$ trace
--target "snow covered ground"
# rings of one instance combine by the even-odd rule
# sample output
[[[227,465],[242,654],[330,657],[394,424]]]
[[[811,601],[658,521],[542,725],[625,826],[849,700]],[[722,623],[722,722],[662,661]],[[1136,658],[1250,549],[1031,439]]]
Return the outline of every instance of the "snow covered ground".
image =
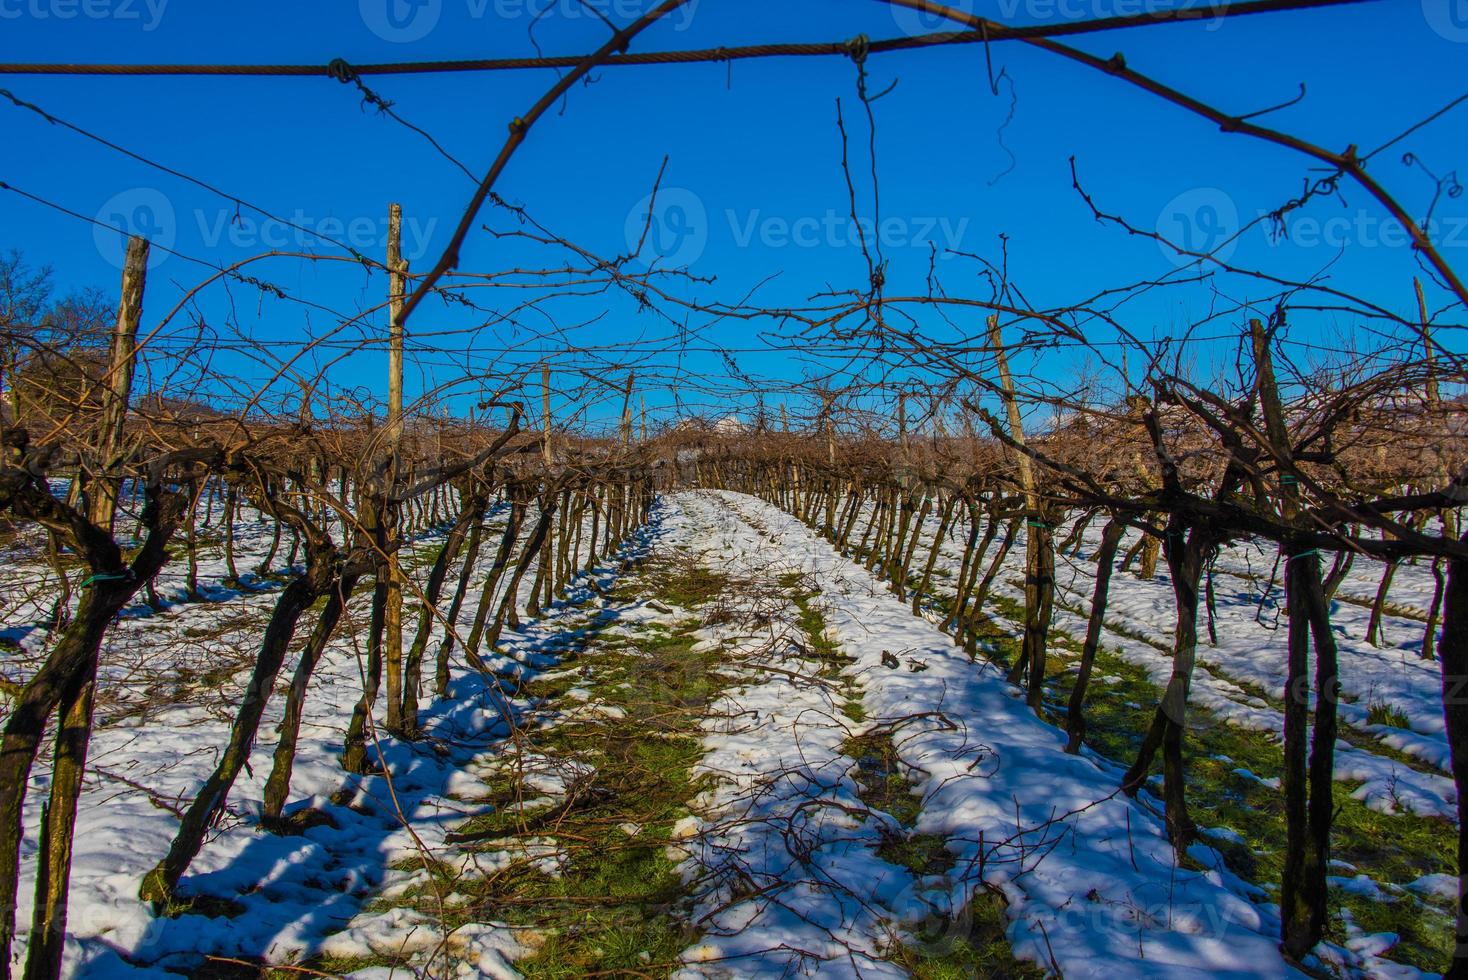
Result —
[[[411,875],[391,866],[443,851],[445,836],[457,823],[487,809],[473,800],[485,787],[472,771],[482,759],[495,757],[509,733],[506,721],[523,708],[492,679],[457,667],[445,701],[424,701],[425,740],[403,744],[383,734],[377,744],[387,775],[359,777],[345,773],[337,762],[348,720],[361,690],[365,606],[355,603],[311,680],[286,815],[313,808],[326,818],[297,836],[270,834],[259,827],[265,779],[269,776],[283,697],[272,698],[247,768],[233,787],[225,816],[182,881],[181,902],[224,898],[238,907],[226,916],[187,914],[159,919],[136,897],[141,877],[166,853],[182,812],[216,764],[278,586],[249,576],[241,589],[223,588],[224,562],[216,553],[199,570],[208,602],[170,603],[161,614],[134,606],[109,634],[101,669],[103,688],[78,818],[65,961],[68,976],[170,977],[201,964],[205,955],[280,963],[322,951],[345,957],[421,949],[508,976],[501,951],[519,950],[505,929],[471,928],[446,938],[422,917],[356,918],[366,903]],[[573,605],[559,605],[505,642],[533,653],[559,635]],[[38,765],[28,790],[22,863],[33,869],[41,805],[49,779],[44,765]],[[236,563],[241,572],[256,565],[268,550],[268,536],[253,526],[249,513],[240,524]],[[36,601],[6,612],[12,638],[33,643],[42,635],[32,624],[43,603]],[[22,876],[14,965],[23,962],[33,881],[28,871]],[[182,593],[183,569],[174,562],[159,579],[160,597]],[[457,626],[466,633],[475,609],[468,601]],[[475,595],[489,566],[485,558],[470,586]],[[407,555],[438,542],[432,534],[408,549]],[[287,662],[279,683],[288,683],[292,662]]]
[[[899,725],[895,742],[922,802],[917,830],[942,835],[963,872],[912,887],[886,869],[869,866],[864,894],[898,921],[911,917],[916,901],[930,909],[959,909],[985,883],[1003,889],[1012,918],[1009,936],[1015,954],[1070,977],[1158,976],[1173,977],[1293,975],[1276,950],[1277,921],[1252,899],[1258,891],[1221,869],[1200,873],[1178,869],[1161,823],[1151,811],[1117,792],[1120,769],[1094,757],[1065,756],[1062,733],[1037,719],[995,667],[976,667],[943,633],[918,618],[883,585],[792,517],[756,499],[729,494],[688,494],[678,503],[718,526],[747,563],[773,551],[795,564],[821,591],[833,637],[855,661],[845,672],[858,681],[869,724]],[[773,945],[776,938],[749,934],[739,936],[740,946]],[[1199,846],[1196,855],[1210,865],[1220,865],[1217,855]],[[884,666],[883,653],[897,654],[901,667]],[[753,524],[766,530],[762,537],[741,529]],[[778,746],[764,751],[778,761]],[[843,854],[828,859],[839,867]]]
[[[1420,659],[1423,622],[1390,612],[1384,619],[1387,645],[1376,649],[1363,640],[1369,610],[1340,596],[1373,597],[1382,565],[1358,560],[1332,608],[1341,661],[1343,739],[1337,743],[1336,779],[1352,785],[1352,795],[1370,808],[1387,814],[1407,812],[1454,822],[1456,791],[1444,772],[1447,764],[1437,664]],[[1285,631],[1275,628],[1284,594],[1278,583],[1266,590],[1274,555],[1247,541],[1223,550],[1216,565],[1239,570],[1239,577],[1217,576],[1217,645],[1202,638],[1190,701],[1224,722],[1278,737],[1283,722],[1276,706],[1282,695],[1285,658]],[[1158,687],[1169,675],[1174,606],[1165,566],[1160,564],[1157,576],[1143,581],[1134,571],[1114,574],[1102,645],[1145,672]],[[1094,584],[1093,550],[1100,535],[1099,525],[1087,530],[1078,557],[1061,556],[1056,565],[1060,595],[1053,627],[1074,637],[1083,637]],[[1390,603],[1414,614],[1426,609],[1434,587],[1429,566],[1402,565],[1393,581]],[[1395,935],[1366,935],[1347,923],[1352,951],[1364,955],[1346,958],[1369,975],[1412,975],[1416,972],[1372,955],[1396,942]],[[1022,602],[1024,535],[1022,530],[995,583],[995,594]],[[959,519],[944,546],[933,588],[939,595],[951,590],[967,528]],[[1441,874],[1381,884],[1380,901],[1394,904],[1407,894],[1430,894]],[[1388,704],[1406,717],[1405,727],[1369,723],[1370,707]],[[922,556],[937,530],[937,517],[929,516],[917,554]],[[1022,626],[991,605],[985,613],[1017,634]],[[1377,741],[1414,759],[1411,765],[1372,746]],[[1442,917],[1444,909],[1419,907],[1420,914]],[[1278,788],[1278,777],[1264,777],[1261,783]],[[935,623],[942,613],[930,608],[926,616]],[[1137,539],[1129,535],[1119,554]],[[1106,697],[1103,685],[1091,697]],[[1222,837],[1232,833],[1226,828],[1215,828]]]
[[[972,898],[998,892],[1007,904],[1007,937],[1015,956],[1064,977],[1248,977],[1297,975],[1277,950],[1278,914],[1265,891],[1229,872],[1218,852],[1200,843],[1189,853],[1202,871],[1177,866],[1153,800],[1119,795],[1121,760],[1063,754],[1064,734],[1034,715],[995,665],[972,661],[938,627],[793,517],[749,495],[695,490],[667,496],[625,556],[684,553],[740,582],[725,615],[698,630],[699,649],[719,651],[729,683],[702,723],[700,773],[711,781],[672,836],[698,936],[683,953],[679,977],[904,977],[899,945],[941,956],[967,928]],[[468,852],[448,839],[455,827],[490,810],[488,785],[516,756],[511,727],[533,706],[491,677],[455,668],[449,699],[425,703],[426,740],[378,743],[387,775],[348,777],[336,760],[360,682],[364,609],[356,607],[313,679],[288,813],[312,809],[325,816],[295,837],[264,832],[258,820],[281,701],[275,698],[223,821],[183,881],[182,900],[228,899],[232,914],[210,918],[211,902],[173,918],[157,918],[135,897],[141,877],[168,848],[179,814],[214,765],[275,588],[268,580],[226,590],[217,556],[199,570],[210,601],[133,609],[108,638],[97,727],[79,819],[66,959],[69,976],[174,976],[210,955],[284,964],[323,952],[345,960],[409,952],[417,972],[509,976],[536,941],[492,915],[445,933],[438,918],[394,901],[433,884],[429,859],[478,878],[526,855],[556,869],[555,840]],[[1388,648],[1364,644],[1365,608],[1341,601],[1335,606],[1352,743],[1341,743],[1337,772],[1371,808],[1448,817],[1453,813],[1434,668],[1415,657],[1422,626],[1409,617],[1387,616]],[[1219,603],[1218,646],[1202,646],[1194,700],[1235,725],[1277,733],[1284,636],[1258,622],[1259,586],[1242,575],[1268,571],[1272,556],[1241,545],[1220,556]],[[1168,671],[1172,599],[1167,581],[1117,573],[1105,644],[1160,681]],[[504,641],[514,654],[552,678],[565,637],[610,619],[679,622],[678,616],[642,602],[616,603],[583,587]],[[855,739],[888,738],[914,797],[903,821],[871,801]],[[1091,531],[1079,559],[1062,561],[1058,628],[1079,635],[1092,590]],[[1416,972],[1370,956],[1372,936],[1326,952],[1343,974],[1408,976]],[[5,635],[35,655],[47,596],[37,588],[33,598],[6,610]],[[938,872],[890,861],[892,843],[934,838],[947,856]],[[1425,569],[1404,565],[1393,586],[1393,601],[1425,607],[1432,583]],[[32,864],[46,774],[38,768],[28,795],[24,863]],[[247,513],[241,523],[239,569],[258,565],[269,542]],[[565,791],[565,768],[552,759],[524,778],[544,800]],[[1375,702],[1403,711],[1408,727],[1372,726],[1365,716]],[[1342,590],[1369,597],[1376,588],[1370,567],[1355,569]],[[1024,545],[1019,542],[995,588],[1012,597]],[[0,585],[38,577],[38,563],[0,569]],[[182,590],[182,566],[171,564],[158,586],[165,599]],[[1370,750],[1375,738],[1419,760],[1415,768]],[[818,614],[825,636],[812,636],[796,595]],[[18,925],[28,927],[30,879],[24,880]],[[595,573],[604,588],[622,567],[615,561]],[[1424,891],[1456,888],[1437,879],[1410,884]],[[819,645],[840,653],[835,665],[812,652]],[[493,556],[482,553],[471,596]],[[501,657],[492,666],[535,677]],[[448,906],[465,899],[451,888],[439,897]],[[957,569],[956,541],[943,563]]]

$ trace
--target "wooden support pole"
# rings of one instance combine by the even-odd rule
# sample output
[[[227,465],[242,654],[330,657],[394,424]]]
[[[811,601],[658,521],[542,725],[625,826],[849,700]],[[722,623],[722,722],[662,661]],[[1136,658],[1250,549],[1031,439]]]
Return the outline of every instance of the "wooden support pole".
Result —
[[[92,523],[105,530],[111,530],[121,490],[121,475],[118,471],[123,457],[125,419],[129,403],[136,359],[136,340],[140,324],[150,245],[144,237],[132,236],[128,242],[121,283],[121,298],[116,322],[111,340],[108,368],[101,389],[101,423],[96,440],[97,468],[88,487],[88,516]]]
[[[398,552],[401,545],[401,507],[390,500],[400,478],[401,446],[404,430],[403,386],[404,380],[404,332],[402,316],[406,293],[406,265],[401,254],[402,208],[394,202],[389,209],[387,260],[389,280],[389,345],[387,447],[390,455],[383,507],[383,547],[386,554],[384,569],[386,577],[385,607],[383,614],[384,661],[388,699],[386,727],[397,735],[413,735],[416,730],[416,696],[409,705],[404,700],[402,605],[403,577]],[[416,691],[416,684],[405,686]]]
[[[402,209],[398,203],[390,204],[387,247],[387,262],[389,273],[389,380],[388,441],[395,458],[399,450],[403,427],[404,330],[401,319],[406,293],[406,266],[401,255],[401,237]]]
[[[621,417],[621,440],[624,447],[629,446],[632,439],[632,425],[631,400],[635,379],[635,372],[629,371],[626,382]]]
[[[1017,681],[1021,673],[1028,673],[1027,703],[1038,713],[1042,704],[1048,630],[1053,609],[1054,569],[1053,537],[1049,510],[1042,505],[1031,460],[1025,452],[1017,452],[1017,468],[1026,504],[1026,523],[1025,627],[1021,656],[1010,673],[1010,680]],[[1020,409],[997,314],[991,314],[987,320],[989,342],[995,355],[1011,437],[1021,447],[1026,445]]]
[[[548,363],[543,363],[541,369],[542,397],[542,416],[543,428],[542,447],[544,463],[548,471],[552,465],[553,460],[550,380],[551,374]]]
[[[1424,294],[1420,279],[1414,277],[1413,283],[1419,312],[1419,323],[1422,336],[1427,373],[1426,391],[1429,407],[1435,410],[1440,407],[1441,402],[1436,371],[1436,364],[1428,312]]]

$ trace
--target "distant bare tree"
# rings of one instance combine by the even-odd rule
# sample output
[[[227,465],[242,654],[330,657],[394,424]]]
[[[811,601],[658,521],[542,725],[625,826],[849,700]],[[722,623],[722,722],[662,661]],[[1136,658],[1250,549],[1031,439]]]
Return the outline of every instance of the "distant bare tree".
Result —
[[[43,315],[52,293],[52,269],[48,266],[36,268],[29,265],[20,251],[13,249],[0,256],[0,385],[7,393],[6,404],[11,420],[17,417],[19,404],[14,378],[42,324]]]

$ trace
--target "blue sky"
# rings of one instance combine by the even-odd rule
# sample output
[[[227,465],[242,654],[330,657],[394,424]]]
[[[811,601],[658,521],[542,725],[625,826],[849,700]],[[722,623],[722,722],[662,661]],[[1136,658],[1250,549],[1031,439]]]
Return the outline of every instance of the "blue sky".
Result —
[[[1127,85],[1014,43],[992,48],[1001,94],[991,95],[982,48],[965,46],[875,56],[867,63],[873,92],[896,86],[873,105],[889,294],[924,292],[931,243],[996,259],[1005,234],[1012,277],[1035,306],[1063,305],[1110,286],[1164,275],[1175,265],[1157,244],[1096,223],[1070,184],[1070,156],[1099,206],[1143,228],[1207,237],[1298,196],[1312,164],[1300,156],[1217,129]],[[548,227],[603,256],[622,253],[664,157],[669,158],[653,242],[714,282],[683,289],[701,300],[738,300],[750,291],[767,306],[796,305],[825,290],[862,289],[867,269],[851,233],[835,115],[840,97],[852,140],[861,215],[871,216],[866,134],[850,60],[826,58],[606,69],[538,124],[496,188]],[[361,105],[355,90],[330,79],[3,77],[0,86],[68,120],[285,217],[378,251],[388,201],[401,201],[408,217],[405,247],[417,270],[432,265],[473,190],[471,182],[416,135]],[[1468,4],[1461,0],[1388,0],[1356,6],[1084,36],[1073,44],[1102,56],[1123,50],[1130,65],[1230,111],[1248,112],[1307,96],[1263,121],[1333,148],[1373,148],[1458,95],[1468,57]],[[587,51],[602,42],[607,28],[571,0],[559,0],[530,35],[531,15],[549,0],[384,0],[234,5],[136,0],[0,0],[0,61],[326,63],[493,57]],[[639,366],[655,412],[677,398],[686,410],[749,409],[751,397],[713,391],[696,379],[726,374],[720,345],[779,402],[779,384],[830,361],[759,349],[762,324],[722,323],[697,333],[685,352],[647,353],[648,341],[677,331],[623,297],[567,297],[475,334],[433,340],[408,385],[419,392],[472,368],[551,357],[565,369]],[[222,200],[1,103],[0,180],[86,215],[144,222],[180,251],[220,265],[247,256],[289,229],[253,226]],[[1272,241],[1262,228],[1243,234],[1232,258],[1289,278],[1329,273],[1334,284],[1406,313],[1417,268],[1401,234],[1363,194],[1348,187],[1299,214],[1288,241]],[[701,0],[636,40],[635,50],[888,36],[930,28],[873,0]],[[554,80],[549,72],[370,77],[367,83],[479,173],[504,141],[506,125]],[[114,286],[119,245],[84,222],[0,192],[0,245],[54,266],[60,284]],[[1432,203],[1437,178],[1464,167],[1466,105],[1376,158],[1372,171],[1420,217]],[[195,307],[209,324],[287,349],[333,328],[332,314],[270,299],[238,284],[201,293]],[[250,273],[330,310],[355,312],[378,303],[386,284],[351,266],[278,261]],[[1153,292],[1121,310],[1128,329],[1143,337],[1175,335],[1222,303],[1214,288],[1240,303],[1265,292],[1254,282],[1222,281]],[[1148,0],[972,0],[967,9],[1016,24],[1135,12]],[[562,263],[566,257],[475,232],[462,267],[484,271]],[[1298,317],[1290,338],[1305,352],[1371,340],[1355,320],[1322,312]],[[149,278],[148,315],[156,322],[204,272],[177,257],[158,262]],[[1468,198],[1443,195],[1434,212],[1445,253],[1461,274],[1468,269]],[[382,359],[360,354],[332,369],[333,383],[372,398]],[[258,387],[275,369],[223,342],[210,365]],[[974,261],[946,256],[937,266],[948,293],[988,296]],[[532,337],[549,323],[591,323],[572,335],[599,352],[568,358]],[[422,335],[463,327],[468,312],[426,305],[410,327]],[[1080,366],[1074,353],[1050,351],[1024,365],[1061,384]],[[599,0],[597,7],[623,22],[647,0]],[[1227,341],[1197,346],[1196,368],[1227,359]],[[474,298],[503,312],[521,296],[480,290]],[[1222,338],[1237,331],[1240,315],[1227,316],[1199,332]],[[983,317],[971,312],[954,329],[976,334]],[[1462,351],[1462,331],[1441,331],[1441,342]]]

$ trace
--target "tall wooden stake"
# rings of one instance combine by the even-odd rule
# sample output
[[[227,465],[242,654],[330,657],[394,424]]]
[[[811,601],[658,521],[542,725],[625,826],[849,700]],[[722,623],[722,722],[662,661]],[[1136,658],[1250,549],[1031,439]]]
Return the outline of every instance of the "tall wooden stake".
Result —
[[[389,211],[387,258],[389,281],[389,345],[387,445],[390,458],[383,505],[386,590],[383,624],[384,634],[384,660],[388,695],[387,728],[396,734],[412,734],[416,727],[416,696],[411,706],[404,703],[402,615],[402,574],[398,553],[401,542],[400,506],[390,500],[399,480],[401,443],[403,434],[404,329],[401,321],[406,292],[406,265],[401,256],[402,208],[394,202]]]
[[[50,980],[61,975],[77,806],[84,776],[93,721],[96,673],[96,647],[74,685],[66,687],[59,701],[49,800],[42,808],[36,891],[28,953],[23,976],[28,980]],[[131,392],[149,251],[148,240],[134,235],[129,241],[125,258],[118,315],[111,341],[108,369],[101,391],[101,426],[96,440],[97,468],[87,488],[89,521],[110,533],[121,491],[125,437],[124,426]],[[8,958],[12,908],[7,908],[0,957]],[[8,975],[8,964],[0,960],[0,974]]]
[[[128,242],[121,283],[121,297],[117,319],[111,340],[108,369],[101,391],[101,425],[96,444],[98,469],[88,490],[88,515],[91,522],[106,530],[111,530],[121,489],[121,478],[116,472],[122,461],[124,442],[124,423],[129,402],[136,358],[136,341],[142,314],[142,305],[150,246],[146,239],[134,235]]]
[[[1414,288],[1418,305],[1420,329],[1422,335],[1427,372],[1427,380],[1426,389],[1429,406],[1434,409],[1440,407],[1440,398],[1429,316],[1420,279],[1413,277]]]
[[[1048,630],[1053,607],[1054,552],[1048,510],[1042,506],[1030,457],[1021,452],[1017,454],[1017,467],[1026,503],[1027,516],[1025,598],[1025,628],[1021,656],[1009,674],[1013,682],[1024,672],[1028,672],[1027,703],[1038,712],[1042,704]],[[1026,445],[1019,405],[997,314],[991,314],[987,320],[989,344],[994,350],[1011,436],[1020,446]]]
[[[403,427],[404,330],[401,319],[406,290],[406,266],[401,257],[401,236],[402,210],[400,204],[392,203],[390,207],[387,248],[387,262],[389,273],[389,379],[388,438],[395,464],[401,440]]]
[[[632,438],[632,425],[631,400],[635,377],[635,372],[629,372],[626,383],[621,416],[621,440],[624,447],[630,446]]]

